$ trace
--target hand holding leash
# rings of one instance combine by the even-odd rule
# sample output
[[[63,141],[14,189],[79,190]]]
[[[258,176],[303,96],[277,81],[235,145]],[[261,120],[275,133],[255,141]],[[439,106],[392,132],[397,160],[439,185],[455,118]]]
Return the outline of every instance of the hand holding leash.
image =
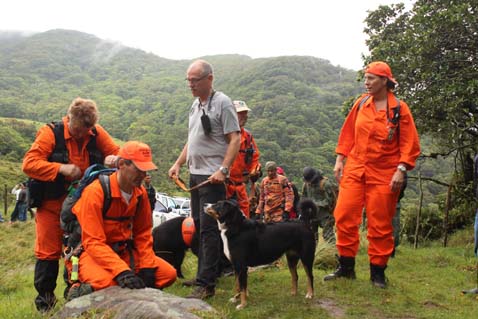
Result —
[[[185,183],[178,175],[174,174],[171,177],[174,181],[177,186],[182,190],[186,192],[190,192],[205,185],[211,181],[209,179],[202,182],[190,188],[187,188]]]

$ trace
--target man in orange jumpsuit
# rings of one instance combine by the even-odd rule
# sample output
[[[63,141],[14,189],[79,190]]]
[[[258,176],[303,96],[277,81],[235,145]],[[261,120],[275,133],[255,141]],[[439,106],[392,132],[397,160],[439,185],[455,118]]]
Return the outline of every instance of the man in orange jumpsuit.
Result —
[[[80,98],[75,98],[69,108],[67,114],[60,122],[50,125],[43,126],[38,132],[35,140],[30,149],[25,155],[22,168],[25,174],[34,179],[36,187],[30,187],[30,199],[42,197],[42,202],[35,200],[37,206],[35,252],[36,260],[34,279],[34,284],[38,294],[35,300],[35,305],[39,311],[44,312],[54,307],[56,300],[54,292],[59,269],[59,261],[62,250],[62,231],[60,225],[60,212],[62,203],[66,196],[66,190],[71,182],[80,179],[85,169],[90,165],[96,163],[103,163],[108,164],[114,160],[119,148],[114,142],[111,137],[100,125],[96,124],[98,117],[97,107],[94,101]],[[40,189],[42,196],[38,196]]]
[[[289,219],[289,213],[293,206],[293,193],[288,180],[285,176],[277,174],[277,166],[275,162],[270,161],[266,163],[267,176],[261,181],[260,188],[260,196],[258,206],[256,210],[256,214],[260,214],[264,216],[264,222],[277,222]]]
[[[233,163],[230,169],[230,175],[227,184],[226,197],[228,198],[235,197],[243,213],[249,218],[249,197],[246,188],[246,184],[250,178],[254,180],[258,176],[260,168],[259,161],[260,154],[256,144],[250,132],[244,128],[248,118],[248,112],[250,110],[244,101],[233,101],[237,114],[240,128],[241,138],[240,150]]]
[[[77,218],[82,230],[82,245],[84,250],[81,254],[79,260],[79,281],[83,284],[89,284],[94,291],[115,285],[125,288],[137,289],[146,287],[161,288],[171,285],[176,279],[176,271],[174,267],[154,254],[153,248],[152,225],[151,211],[147,193],[142,184],[147,171],[158,169],[153,163],[150,147],[142,142],[131,141],[124,144],[118,154],[117,164],[118,170],[109,177],[111,192],[111,206],[103,217],[103,210],[104,195],[100,181],[96,180],[84,189],[82,195],[72,210]]]
[[[414,168],[416,160],[420,153],[419,139],[412,115],[406,103],[397,99],[392,91],[397,83],[393,77],[390,67],[385,62],[372,62],[365,70],[365,85],[367,92],[355,102],[343,125],[336,150],[337,156],[334,172],[336,178],[340,185],[338,198],[334,214],[337,231],[337,246],[340,264],[335,273],[325,276],[324,281],[342,277],[355,279],[355,259],[359,245],[359,226],[361,222],[362,211],[364,207],[367,215],[367,237],[369,242],[368,251],[370,266],[370,278],[375,287],[386,288],[385,268],[394,248],[392,221],[397,201],[406,171]],[[344,168],[344,158],[348,159]]]

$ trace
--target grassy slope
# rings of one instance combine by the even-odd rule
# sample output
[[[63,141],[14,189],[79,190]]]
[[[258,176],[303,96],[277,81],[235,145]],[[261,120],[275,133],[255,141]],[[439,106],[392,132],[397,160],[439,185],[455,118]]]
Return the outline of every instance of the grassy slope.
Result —
[[[462,295],[460,290],[476,287],[476,264],[478,260],[472,254],[471,229],[453,236],[449,248],[442,248],[438,242],[416,250],[406,244],[400,247],[396,258],[391,260],[387,272],[389,279],[389,288],[384,290],[376,289],[370,285],[368,275],[368,263],[365,248],[361,248],[357,262],[357,281],[342,280],[324,283],[321,279],[329,270],[315,269],[316,296],[312,301],[304,300],[305,283],[303,270],[299,271],[300,290],[298,297],[290,297],[290,275],[285,267],[260,270],[250,274],[249,279],[250,294],[248,307],[242,311],[236,311],[228,301],[232,294],[233,278],[229,277],[220,279],[215,297],[207,301],[219,310],[224,318],[472,318],[478,318],[478,296]],[[33,285],[33,260],[34,222],[29,219],[26,223],[0,224],[0,296],[0,318],[42,318],[36,312],[32,302],[35,296]],[[189,254],[183,267],[185,274],[188,278],[193,277],[196,259]],[[182,296],[187,295],[191,289],[182,287],[179,282],[165,291]],[[60,278],[56,292],[58,297],[62,296],[64,286]],[[59,306],[64,303],[61,299]]]

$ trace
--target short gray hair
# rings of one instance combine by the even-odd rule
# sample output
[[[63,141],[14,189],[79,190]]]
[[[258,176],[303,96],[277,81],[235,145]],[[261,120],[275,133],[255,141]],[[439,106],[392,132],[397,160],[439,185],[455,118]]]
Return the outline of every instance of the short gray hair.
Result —
[[[201,76],[210,75],[208,74],[213,74],[213,68],[211,64],[205,60],[201,59],[194,61],[191,65],[198,63],[201,66],[202,70]]]

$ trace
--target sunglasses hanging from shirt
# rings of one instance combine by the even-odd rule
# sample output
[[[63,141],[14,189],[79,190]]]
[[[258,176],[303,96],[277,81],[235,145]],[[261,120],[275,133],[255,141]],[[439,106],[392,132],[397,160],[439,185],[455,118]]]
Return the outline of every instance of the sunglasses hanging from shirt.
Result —
[[[200,99],[199,102],[199,106],[201,107],[203,114],[201,117],[201,121],[203,129],[205,133],[205,135],[209,135],[212,131],[212,129],[211,122],[209,117],[206,113],[204,109],[204,106],[202,105]],[[207,109],[209,111],[210,109],[212,100],[215,93],[215,91],[212,91],[209,101]]]

